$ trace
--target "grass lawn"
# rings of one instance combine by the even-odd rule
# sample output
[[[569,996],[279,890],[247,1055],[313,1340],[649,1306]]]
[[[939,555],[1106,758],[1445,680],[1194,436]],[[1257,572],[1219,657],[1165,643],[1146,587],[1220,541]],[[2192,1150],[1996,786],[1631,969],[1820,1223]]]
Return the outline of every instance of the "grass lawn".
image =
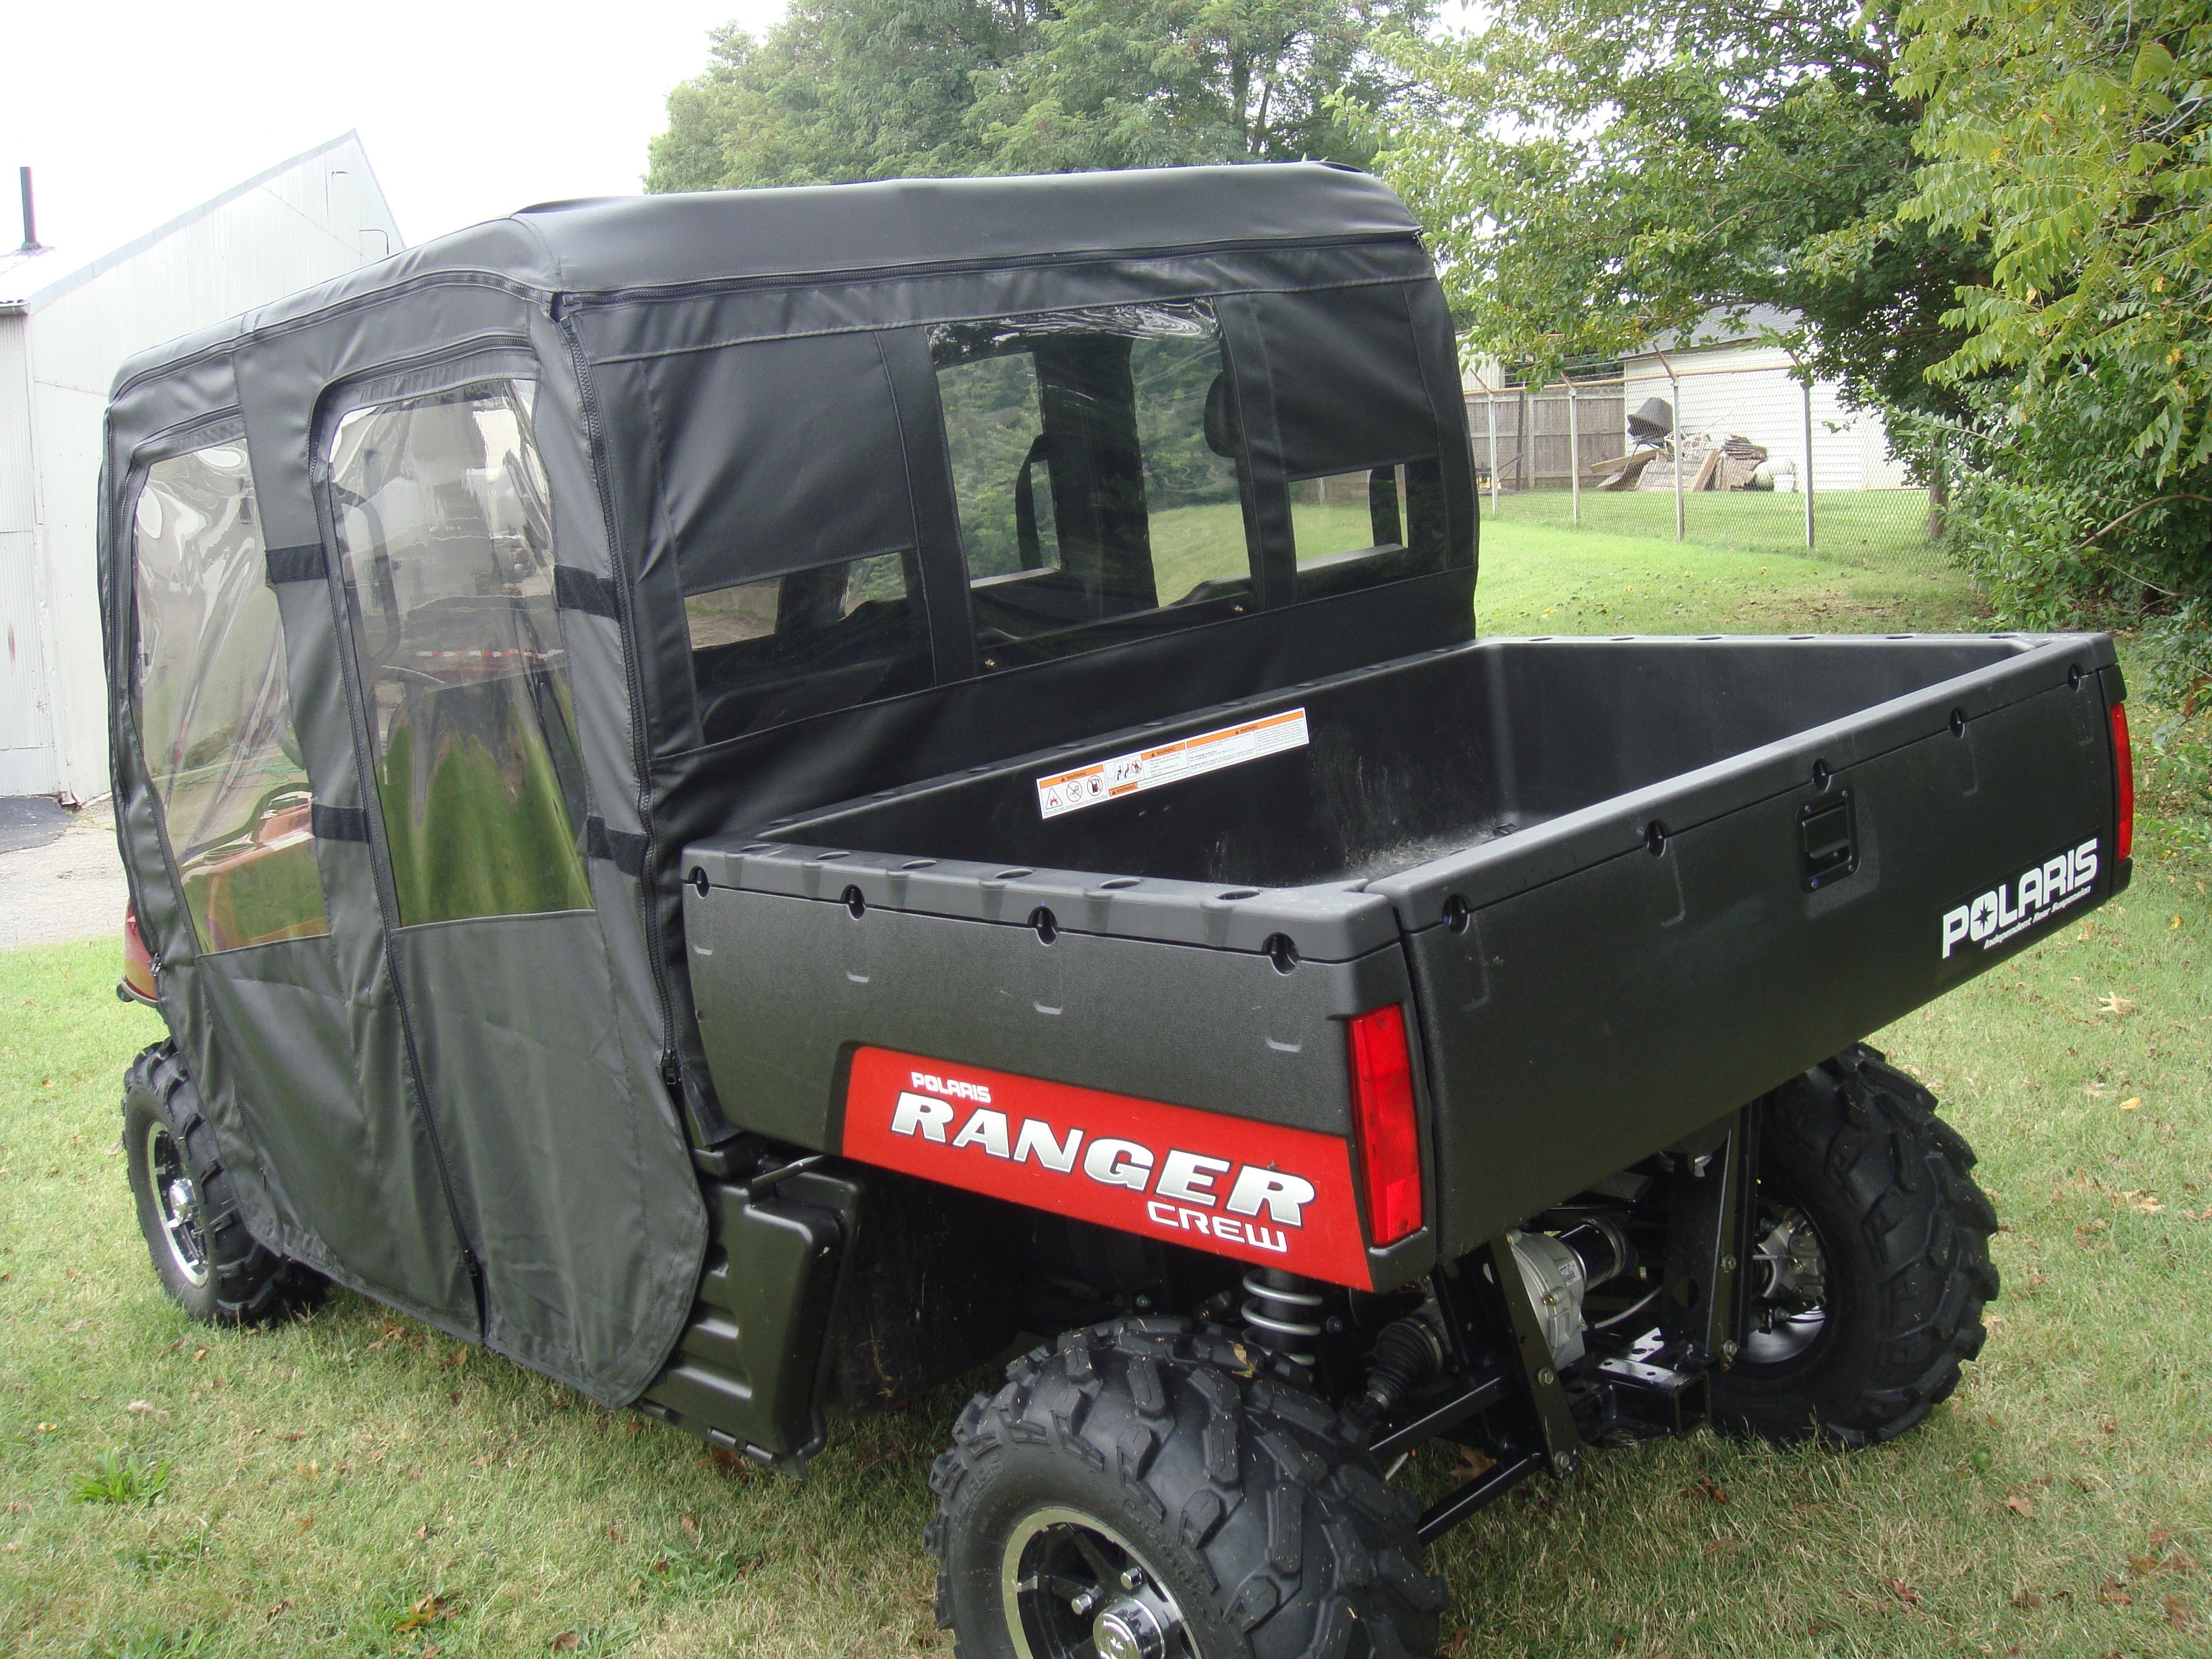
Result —
[[[1819,557],[1850,565],[1931,568],[1942,562],[1929,538],[1925,490],[1906,489],[1814,492],[1814,542]],[[1805,554],[1805,497],[1785,491],[1686,492],[1682,501],[1685,541],[1729,550]],[[1671,490],[1613,492],[1585,488],[1581,495],[1581,531],[1669,540],[1675,537],[1675,497]],[[1574,528],[1572,492],[1557,489],[1501,495],[1495,510],[1486,491],[1480,498],[1486,531],[1492,522]]]
[[[872,1655],[951,1651],[930,1619],[925,1476],[961,1391],[897,1417],[841,1425],[806,1486],[711,1457],[698,1445],[342,1294],[311,1322],[261,1334],[204,1332],[166,1302],[144,1258],[115,1148],[118,1076],[158,1022],[112,998],[116,951],[104,944],[0,955],[0,1655]],[[2200,1656],[2212,1650],[2212,860],[2203,833],[2202,726],[2138,703],[2148,769],[2136,885],[2122,900],[1874,1039],[1927,1079],[1983,1157],[1979,1173],[2005,1218],[1990,1344],[1956,1396],[1902,1443],[1864,1454],[1783,1453],[1703,1436],[1592,1458],[1572,1484],[1537,1480],[1443,1542],[1431,1561],[1452,1583],[1451,1651],[1473,1656]],[[1955,577],[1486,521],[1482,627],[1509,633],[1970,628],[1975,598]],[[1426,1449],[1407,1477],[1425,1491],[1449,1480],[1448,1449]],[[81,1501],[88,1480],[125,1501]]]

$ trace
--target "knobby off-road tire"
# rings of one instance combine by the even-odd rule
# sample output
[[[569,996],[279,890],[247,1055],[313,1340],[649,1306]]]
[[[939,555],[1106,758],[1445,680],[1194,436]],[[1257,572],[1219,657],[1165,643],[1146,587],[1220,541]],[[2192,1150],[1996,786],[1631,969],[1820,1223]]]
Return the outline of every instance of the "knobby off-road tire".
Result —
[[[320,1302],[327,1284],[320,1276],[257,1243],[240,1218],[198,1092],[169,1042],[144,1049],[126,1073],[123,1105],[123,1141],[137,1216],[155,1269],[168,1293],[198,1322],[259,1327],[303,1316]]]
[[[1420,1571],[1413,1503],[1382,1480],[1370,1456],[1342,1431],[1336,1413],[1257,1353],[1218,1332],[1167,1318],[1127,1319],[1067,1334],[1010,1366],[1006,1387],[969,1402],[930,1480],[941,1504],[924,1538],[939,1563],[938,1623],[954,1629],[960,1659],[1061,1659],[1081,1646],[1082,1620],[1036,1590],[1010,1609],[1008,1588],[1058,1549],[1067,1561],[1075,1516],[1120,1543],[1145,1574],[1146,1595],[1170,1596],[1185,1632],[1164,1650],[1207,1659],[1390,1659],[1432,1654],[1445,1587]],[[1052,1514],[1064,1517],[1045,1541],[1022,1546]]]
[[[1739,1360],[1712,1380],[1715,1411],[1722,1422],[1786,1443],[1817,1434],[1851,1447],[1887,1441],[1916,1425],[1957,1387],[1963,1366],[1984,1346],[1983,1308],[2000,1290],[1987,1245],[1998,1224],[1993,1206],[1969,1174],[1976,1158],[1963,1136],[1936,1116],[1933,1095],[1871,1048],[1858,1044],[1770,1095],[1762,1127],[1753,1276],[1754,1298],[1773,1271],[1771,1242],[1800,1236],[1797,1265],[1783,1268],[1785,1279],[1818,1259],[1818,1307],[1760,1334],[1758,1319]],[[1818,1258],[1802,1248],[1802,1223],[1809,1222]]]

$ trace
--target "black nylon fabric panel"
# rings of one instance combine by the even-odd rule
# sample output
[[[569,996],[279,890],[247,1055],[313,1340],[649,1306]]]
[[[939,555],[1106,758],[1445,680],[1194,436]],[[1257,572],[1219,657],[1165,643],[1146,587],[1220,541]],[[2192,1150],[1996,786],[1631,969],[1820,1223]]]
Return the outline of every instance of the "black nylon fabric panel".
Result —
[[[424,1142],[368,1101],[399,1085],[389,1075],[371,1092],[357,1082],[346,994],[338,982],[336,954],[325,938],[259,946],[210,958],[194,981],[219,1036],[192,1073],[204,1097],[222,1100],[268,1194],[270,1214],[248,1217],[254,1233],[273,1248],[381,1301],[450,1330],[457,1325],[447,1311],[471,1295],[457,1254],[448,1257],[447,1276],[428,1301],[419,1297],[418,1246],[392,1223],[395,1193],[408,1213],[443,1214],[438,1171]],[[472,1316],[459,1333],[474,1336]],[[331,1249],[329,1240],[344,1241],[343,1255]]]
[[[1273,381],[1264,334],[1259,325],[1256,299],[1237,295],[1218,302],[1216,309],[1236,372],[1232,385],[1248,477],[1246,503],[1250,533],[1260,555],[1260,590],[1264,605],[1288,605],[1296,593],[1296,562],[1289,491],[1285,483]]]
[[[311,809],[311,822],[313,833],[319,838],[368,843],[370,839],[367,813],[360,808],[328,806],[316,802]]]
[[[927,179],[750,191],[702,192],[557,204],[466,228],[264,307],[246,319],[260,331],[280,332],[398,290],[463,278],[493,291],[599,293],[980,263],[1000,269],[1172,249],[1194,253],[1261,244],[1413,240],[1419,227],[1385,185],[1364,175],[1311,162],[969,179]],[[241,325],[234,319],[126,360],[117,379],[119,386],[236,338]],[[130,431],[131,443],[156,427]]]
[[[1473,453],[1454,334],[1443,295],[1432,283],[1411,285],[1405,290],[1422,375],[1442,433],[1442,455],[1449,459],[1440,471],[1447,519],[1446,538],[1449,562],[1479,568],[1480,514],[1471,465],[1457,464]]]
[[[899,455],[899,427],[884,366],[872,335],[858,334],[751,343],[653,360],[645,374],[662,497],[659,523],[667,546],[647,550],[647,562],[672,556],[685,594],[913,546],[912,515]]]
[[[1416,222],[1385,185],[1362,173],[1310,162],[1250,167],[1183,167],[966,179],[922,179],[763,191],[620,198],[526,216],[559,259],[561,284],[582,293],[712,280],[732,272],[767,278],[949,263],[994,265],[1116,251],[1413,235]]]
[[[264,556],[267,580],[271,586],[301,581],[323,581],[326,576],[325,550],[319,544],[294,547],[270,548]]]
[[[1336,248],[1286,247],[1098,260],[1077,259],[981,271],[920,271],[795,285],[738,284],[671,295],[640,294],[564,302],[563,311],[596,363],[606,364],[715,349],[732,344],[1026,314],[1069,308],[1289,291],[1325,291],[1431,279],[1433,268],[1418,240],[1404,240]]]
[[[440,1328],[471,1341],[482,1340],[476,1297],[441,1183],[426,1114],[405,1057],[405,1033],[383,945],[374,853],[365,833],[361,840],[319,836],[315,849],[331,930],[326,940],[340,1000],[293,1010],[305,1024],[288,1038],[309,1052],[341,1045],[348,1058],[354,1105],[365,1121],[361,1134],[383,1152],[382,1164],[356,1164],[344,1139],[322,1139],[304,1111],[285,1138],[284,1190],[307,1202],[340,1186],[362,1190],[363,1206],[334,1219],[296,1207],[283,1218],[303,1256],[338,1280],[416,1313]],[[337,334],[247,341],[235,358],[259,508],[267,538],[283,544],[325,546],[310,480],[312,421],[323,386],[376,343],[358,317]],[[288,582],[276,588],[284,627],[290,695],[297,737],[319,806],[356,814],[366,831],[367,806],[357,761],[347,678],[349,653],[333,612],[333,573],[326,558],[321,582]],[[240,1032],[239,1042],[276,1041],[265,1033]],[[383,1276],[374,1277],[356,1262],[378,1262]]]
[[[617,596],[613,585],[605,578],[564,565],[556,568],[556,607],[616,620],[619,616]]]
[[[1273,380],[1282,465],[1287,478],[1297,480],[1404,462],[1440,453],[1440,416],[1424,382],[1403,286],[1381,286],[1258,296],[1253,302]],[[1459,406],[1456,391],[1443,406]]]
[[[554,506],[558,568],[601,581],[617,615],[564,611],[559,623],[569,664],[573,711],[588,787],[588,814],[604,823],[611,844],[637,848],[629,876],[607,861],[586,861],[605,959],[611,969],[616,1060],[635,1130],[635,1160],[625,1174],[642,1218],[626,1240],[635,1259],[601,1268],[630,1273],[635,1294],[611,1310],[603,1296],[588,1304],[608,1321],[578,1316],[598,1398],[612,1402],[641,1391],[673,1346],[689,1315],[708,1246],[708,1219],[678,1109],[662,1079],[663,1054],[674,1048],[660,957],[648,945],[648,900],[635,873],[644,867],[648,845],[636,761],[641,739],[632,717],[634,663],[617,617],[634,606],[629,579],[607,541],[607,510],[592,447],[601,428],[585,400],[568,335],[546,314],[532,317],[532,333],[541,364],[534,428]]]
[[[641,1180],[643,1132],[660,1127],[624,1067],[610,973],[596,915],[582,911],[435,925],[404,930],[398,940],[403,977],[425,993],[410,998],[427,1090],[434,1101],[485,1276],[488,1343],[610,1404],[635,1396],[658,1370],[663,1352],[638,1352],[626,1334],[669,1293],[661,1253],[637,1247],[654,1235],[654,1192]]]

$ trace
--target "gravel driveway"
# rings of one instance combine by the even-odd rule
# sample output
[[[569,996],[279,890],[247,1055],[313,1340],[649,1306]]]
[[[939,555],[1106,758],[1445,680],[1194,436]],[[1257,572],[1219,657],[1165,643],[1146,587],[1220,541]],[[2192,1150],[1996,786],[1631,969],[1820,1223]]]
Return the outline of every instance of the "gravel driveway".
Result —
[[[26,945],[111,937],[119,940],[129,893],[116,845],[111,801],[104,798],[76,813],[64,813],[49,800],[8,801],[0,824],[8,832],[0,840],[0,951]]]

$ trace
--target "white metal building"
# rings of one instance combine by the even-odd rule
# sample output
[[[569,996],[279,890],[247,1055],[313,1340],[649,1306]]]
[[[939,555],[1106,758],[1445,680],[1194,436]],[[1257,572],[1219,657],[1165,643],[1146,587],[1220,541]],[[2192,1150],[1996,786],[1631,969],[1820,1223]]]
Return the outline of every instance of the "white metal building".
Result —
[[[88,259],[41,247],[0,255],[0,795],[53,793],[72,801],[94,799],[108,791],[106,702],[94,532],[102,419],[112,376],[127,356],[395,252],[402,245],[393,217],[356,135],[350,132],[273,167],[123,246]]]
[[[1905,487],[1911,482],[1890,450],[1881,417],[1845,407],[1837,382],[1815,380],[1808,391],[1794,376],[1790,353],[1765,337],[1795,331],[1801,320],[1795,313],[1756,307],[1741,319],[1716,311],[1688,331],[1662,334],[1647,349],[1622,357],[1619,380],[1578,370],[1583,417],[1579,462],[1588,485],[1590,463],[1622,452],[1628,442],[1622,419],[1652,398],[1680,407],[1680,428],[1689,440],[1686,471],[1694,468],[1702,435],[1720,441],[1738,434],[1768,450],[1778,489],[1802,489],[1809,434],[1812,485],[1817,494]],[[1565,488],[1568,479],[1566,392],[1562,382],[1533,389],[1511,378],[1495,359],[1471,363],[1463,377],[1478,462],[1483,461],[1488,418],[1496,414],[1502,438],[1502,474],[1507,488]],[[1671,489],[1673,475],[1662,465],[1644,473],[1644,487]],[[1518,456],[1525,422],[1527,453]]]
[[[1778,482],[1782,488],[1801,488],[1808,428],[1805,388],[1792,376],[1793,359],[1781,346],[1762,343],[1762,330],[1784,334],[1800,325],[1796,314],[1759,307],[1739,320],[1713,313],[1683,336],[1663,335],[1646,351],[1622,359],[1622,389],[1626,408],[1632,411],[1651,396],[1674,404],[1679,389],[1680,430],[1691,435],[1710,432],[1717,440],[1736,433],[1766,448],[1774,463],[1796,463]],[[1900,464],[1890,456],[1886,427],[1878,416],[1845,408],[1837,383],[1816,380],[1810,387],[1811,481],[1816,493],[1903,487],[1909,482]]]

